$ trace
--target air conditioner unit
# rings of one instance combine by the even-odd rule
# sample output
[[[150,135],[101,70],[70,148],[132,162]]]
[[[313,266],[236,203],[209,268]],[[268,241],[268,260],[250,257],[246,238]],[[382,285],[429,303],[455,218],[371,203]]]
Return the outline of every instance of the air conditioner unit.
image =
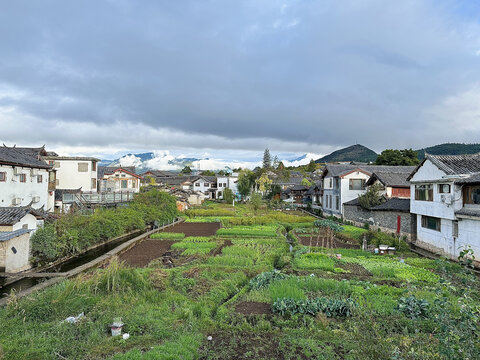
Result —
[[[15,167],[14,170],[14,175],[20,175],[22,173],[22,169],[19,167]]]
[[[12,204],[15,205],[20,205],[21,203],[21,198],[15,198],[12,200]]]
[[[30,172],[31,174],[31,176],[37,176],[38,174],[38,169],[34,168],[32,168]]]
[[[447,205],[453,204],[452,203],[452,196],[450,195],[441,195],[441,202],[446,204]]]
[[[32,199],[33,203],[38,203],[40,200],[40,196],[34,196]]]

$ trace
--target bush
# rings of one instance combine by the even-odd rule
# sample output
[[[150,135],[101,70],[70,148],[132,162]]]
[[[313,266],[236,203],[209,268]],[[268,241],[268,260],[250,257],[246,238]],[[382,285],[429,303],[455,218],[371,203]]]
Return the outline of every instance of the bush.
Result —
[[[403,297],[398,300],[398,309],[408,317],[411,319],[425,318],[428,317],[430,304],[424,299],[418,299],[413,295],[407,297]]]
[[[32,255],[36,257],[51,261],[57,258],[61,252],[61,250],[58,246],[56,235],[55,228],[53,224],[47,224],[42,228],[40,228],[32,235],[31,239]]]

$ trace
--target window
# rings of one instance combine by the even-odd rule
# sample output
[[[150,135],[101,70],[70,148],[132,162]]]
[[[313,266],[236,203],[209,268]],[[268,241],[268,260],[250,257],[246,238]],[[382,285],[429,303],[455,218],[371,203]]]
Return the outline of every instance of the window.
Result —
[[[228,185],[225,183],[223,183],[223,187],[226,187]]]
[[[340,204],[339,196],[336,196],[336,210],[339,210],[339,202]]]
[[[220,183],[219,182],[218,187],[222,187],[222,183]]]
[[[54,166],[54,161],[53,160],[49,160],[48,163],[50,166]]]
[[[467,186],[463,188],[463,198],[464,204],[473,204],[480,205],[480,186]]]
[[[42,183],[43,181],[43,176],[41,175],[37,175],[37,183]]]
[[[209,187],[209,183],[205,183],[204,185],[205,187]]]
[[[78,172],[88,172],[88,163],[78,163]]]
[[[338,188],[336,189],[340,188],[340,180],[341,179],[337,178],[335,180],[335,188]]]
[[[60,162],[59,161],[55,161],[54,163],[54,167],[55,169],[60,168]]]
[[[121,180],[121,185],[122,189],[124,189],[128,187],[128,181],[126,180]]]
[[[439,231],[441,231],[441,220],[442,219],[428,216],[422,216],[422,227],[425,228],[432,230]]]
[[[26,174],[20,174],[20,182],[21,182],[25,183],[26,181]]]
[[[49,182],[51,182],[55,181],[55,174],[56,176],[55,172],[51,171],[50,173],[49,171]]]
[[[0,182],[5,182],[6,180],[6,172],[0,172]]]
[[[451,189],[450,184],[439,184],[438,187],[438,192],[441,193],[450,193],[451,191]]]
[[[330,178],[328,180],[328,188],[332,188],[333,186],[333,180],[334,179]]]
[[[198,187],[200,186],[200,183],[195,183],[195,186]]]
[[[55,182],[56,186],[59,186],[59,179],[56,179]]]
[[[365,179],[350,179],[349,182],[349,189],[352,190],[364,190],[366,181]]]
[[[92,162],[92,171],[96,171],[97,170],[97,166],[96,162]]]
[[[28,229],[28,224],[22,224],[22,229]]]
[[[91,179],[92,189],[96,189],[96,185],[97,187],[96,183],[96,179],[94,178]]]
[[[433,201],[433,188],[432,184],[427,184],[429,185],[416,185],[415,188],[415,200],[424,201]]]

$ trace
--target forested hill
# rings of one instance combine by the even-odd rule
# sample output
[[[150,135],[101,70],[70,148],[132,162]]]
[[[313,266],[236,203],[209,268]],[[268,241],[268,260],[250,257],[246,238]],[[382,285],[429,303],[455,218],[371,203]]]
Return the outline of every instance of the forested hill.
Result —
[[[435,155],[447,155],[468,154],[472,154],[480,152],[480,144],[474,144],[452,143],[444,143],[446,144],[441,144],[433,146],[418,150],[416,150],[418,154],[419,160],[424,158],[425,151],[430,154]]]
[[[360,162],[364,162],[366,163],[375,161],[378,155],[372,150],[360,144],[356,144],[333,152],[330,154],[316,160],[315,163],[338,162],[349,161]]]

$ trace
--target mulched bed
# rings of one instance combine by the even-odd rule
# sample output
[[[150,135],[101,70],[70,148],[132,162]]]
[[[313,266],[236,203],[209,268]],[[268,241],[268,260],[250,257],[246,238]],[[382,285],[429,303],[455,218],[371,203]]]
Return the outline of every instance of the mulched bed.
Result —
[[[151,261],[160,257],[169,251],[172,244],[177,241],[171,240],[153,240],[149,239],[141,242],[136,245],[120,255],[119,257],[121,261],[125,261],[126,264],[133,267],[144,267],[148,265]]]
[[[174,225],[163,230],[165,232],[184,233],[186,237],[193,236],[214,236],[217,230],[221,228],[221,222],[203,223],[184,223],[186,222]]]
[[[240,303],[236,305],[236,312],[246,315],[259,314],[272,314],[271,308],[270,304],[259,302],[250,301],[246,301]]]
[[[323,245],[324,247],[327,243],[327,241],[322,241],[322,237],[317,240],[316,234],[312,239],[310,244],[310,236],[299,236],[297,235],[301,244],[307,246],[312,246],[319,247]],[[333,240],[333,248],[357,249],[359,249],[361,245],[346,243],[341,241],[335,238]]]

